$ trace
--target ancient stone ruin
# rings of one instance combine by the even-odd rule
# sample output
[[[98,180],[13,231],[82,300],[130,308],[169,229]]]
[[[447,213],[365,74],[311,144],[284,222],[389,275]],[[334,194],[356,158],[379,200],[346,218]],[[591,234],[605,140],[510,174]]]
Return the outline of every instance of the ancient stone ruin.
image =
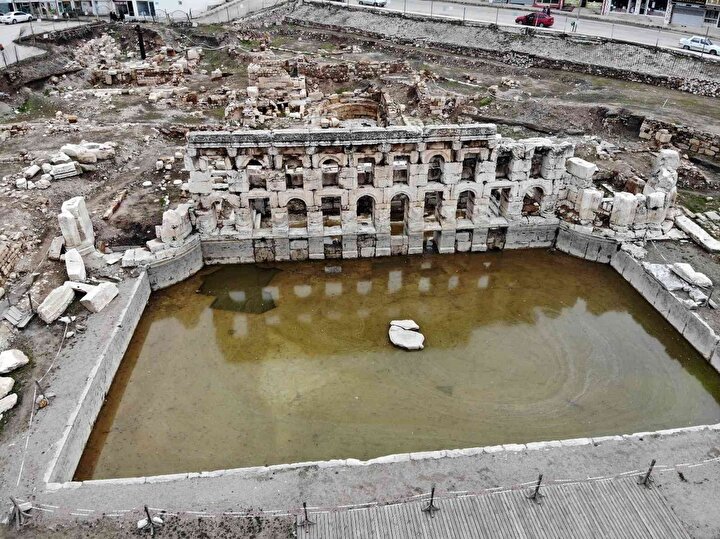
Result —
[[[165,212],[162,225],[157,227],[157,239],[148,243],[148,248],[127,251],[122,264],[127,267],[169,258],[196,231],[202,240],[204,260],[215,262],[246,262],[367,257],[421,253],[429,249],[445,253],[553,246],[561,220],[585,233],[622,239],[660,237],[673,227],[668,211],[675,199],[677,152],[662,150],[654,172],[640,193],[620,192],[604,193],[593,186],[592,177],[598,167],[574,156],[572,143],[541,138],[516,141],[499,136],[493,123],[443,126],[219,132],[189,133],[185,163],[191,175],[186,187],[193,201]]]

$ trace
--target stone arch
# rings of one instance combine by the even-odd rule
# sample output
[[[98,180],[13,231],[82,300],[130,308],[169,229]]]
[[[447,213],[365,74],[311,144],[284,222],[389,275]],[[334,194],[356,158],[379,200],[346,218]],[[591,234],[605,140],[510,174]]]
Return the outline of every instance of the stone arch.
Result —
[[[286,205],[288,212],[288,222],[290,228],[307,228],[307,203],[300,198],[291,198]]]
[[[239,170],[243,170],[248,166],[249,162],[254,160],[259,161],[264,169],[268,169],[272,168],[269,159],[267,155],[239,155],[236,159],[236,165]]]
[[[460,192],[457,200],[456,217],[458,219],[465,219],[472,220],[475,213],[475,208],[478,202],[475,191],[467,189]]]
[[[323,187],[332,187],[339,186],[340,164],[337,158],[330,156],[324,156],[320,162],[320,168]]]

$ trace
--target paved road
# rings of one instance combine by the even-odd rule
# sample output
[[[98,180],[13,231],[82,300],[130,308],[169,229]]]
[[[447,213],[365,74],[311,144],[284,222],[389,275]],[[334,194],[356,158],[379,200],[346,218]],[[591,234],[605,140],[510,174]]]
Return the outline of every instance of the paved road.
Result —
[[[693,35],[692,33],[656,28],[645,28],[623,24],[577,18],[578,11],[572,14],[553,12],[555,23],[549,31],[561,32],[565,31],[569,32],[573,21],[577,22],[577,33],[605,37],[611,37],[641,44],[656,45],[678,49],[680,37]],[[466,5],[446,1],[414,0],[388,0],[386,9],[454,18],[496,23],[503,25],[515,25],[515,18],[520,15],[526,15],[528,11],[519,9]],[[357,4],[359,0],[348,0],[352,4]]]
[[[15,62],[35,55],[42,54],[43,50],[35,47],[16,45],[12,42],[22,35],[36,34],[73,27],[84,23],[76,21],[43,21],[41,22],[36,21],[9,25],[0,24],[0,43],[4,48],[4,58],[0,54],[0,69],[5,68],[5,63],[11,64]]]

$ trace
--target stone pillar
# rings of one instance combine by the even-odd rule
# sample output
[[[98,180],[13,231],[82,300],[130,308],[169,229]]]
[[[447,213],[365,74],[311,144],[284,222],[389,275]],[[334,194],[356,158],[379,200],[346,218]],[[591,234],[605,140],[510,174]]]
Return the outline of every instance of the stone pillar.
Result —
[[[589,223],[594,220],[595,213],[598,209],[602,201],[602,192],[596,189],[583,189],[580,193],[574,208],[578,211],[580,223],[584,225]]]
[[[95,237],[92,223],[83,197],[75,197],[64,202],[61,207],[61,212],[58,216],[58,220],[61,232],[64,238],[66,250],[75,248],[83,255],[87,254],[94,250],[94,243]]]
[[[345,233],[342,238],[342,259],[349,259],[358,258],[358,253],[357,236],[354,234],[349,234]]]
[[[636,210],[637,201],[635,195],[625,192],[620,192],[615,194],[613,201],[613,206],[610,221],[610,227],[615,230],[624,230],[633,223]]]

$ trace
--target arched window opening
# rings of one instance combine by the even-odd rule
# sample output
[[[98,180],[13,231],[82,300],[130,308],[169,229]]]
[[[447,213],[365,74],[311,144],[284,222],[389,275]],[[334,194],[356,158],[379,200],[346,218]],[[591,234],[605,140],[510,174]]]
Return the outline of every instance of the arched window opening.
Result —
[[[290,199],[287,204],[289,228],[307,228],[307,205],[302,199]]]
[[[475,196],[474,192],[468,190],[463,192],[459,195],[456,216],[457,219],[466,219],[471,220],[474,214],[475,200]]]
[[[322,182],[322,187],[331,187],[339,185],[339,167],[338,163],[331,159],[327,159],[321,164]]]

